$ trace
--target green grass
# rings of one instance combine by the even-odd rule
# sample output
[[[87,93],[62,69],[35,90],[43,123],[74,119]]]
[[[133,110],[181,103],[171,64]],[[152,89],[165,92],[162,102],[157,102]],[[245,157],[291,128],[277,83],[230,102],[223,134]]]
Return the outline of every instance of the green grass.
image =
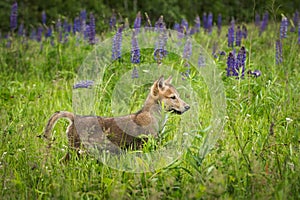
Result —
[[[300,199],[300,89],[299,85],[300,75],[300,50],[296,34],[289,33],[287,38],[283,40],[283,63],[275,66],[275,42],[278,30],[273,23],[262,36],[258,38],[258,29],[248,24],[249,36],[243,43],[247,50],[247,69],[260,69],[263,76],[256,78],[246,76],[245,79],[226,78],[226,57],[214,59],[222,75],[227,100],[226,123],[220,138],[206,157],[202,160],[198,154],[201,141],[195,141],[193,146],[184,154],[183,158],[162,169],[145,173],[132,173],[119,171],[104,165],[92,156],[85,156],[77,160],[75,153],[68,163],[63,164],[58,161],[68,149],[65,133],[67,122],[63,120],[58,122],[53,132],[56,138],[55,144],[48,155],[45,151],[47,143],[40,137],[49,117],[57,110],[72,110],[72,87],[78,68],[93,48],[85,44],[76,45],[75,38],[71,38],[68,44],[53,47],[45,41],[42,52],[38,43],[30,42],[28,49],[18,41],[13,41],[13,47],[8,50],[2,40],[0,63],[0,89],[0,139],[0,196],[4,199],[119,199],[245,199]],[[123,72],[132,67],[127,60],[109,69],[104,79],[104,85],[100,85],[98,95],[102,100],[97,105],[99,115],[112,116],[110,104],[114,86]],[[205,130],[209,125],[211,101],[201,77],[195,76],[190,81],[198,96],[204,96],[199,107],[205,111],[198,115],[203,124],[199,124],[200,134],[206,134]],[[210,53],[214,42],[218,42],[218,49],[228,51],[225,29],[219,38],[215,32],[209,36],[202,33],[193,37]],[[139,88],[133,95],[141,105],[148,88]],[[165,61],[172,66],[177,66],[178,59],[172,57]],[[131,105],[134,112],[139,106]],[[121,68],[124,64],[128,68]]]

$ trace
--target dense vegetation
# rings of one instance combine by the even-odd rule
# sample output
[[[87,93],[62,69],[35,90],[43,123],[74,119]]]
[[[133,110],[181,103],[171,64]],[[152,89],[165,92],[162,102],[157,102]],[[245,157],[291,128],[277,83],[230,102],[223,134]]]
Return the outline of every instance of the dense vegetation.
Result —
[[[57,123],[54,133],[56,139],[50,152],[46,152],[47,143],[41,136],[48,119],[52,113],[58,110],[72,110],[72,89],[81,65],[86,62],[85,58],[96,48],[104,48],[101,42],[107,38],[111,42],[118,32],[113,30],[94,35],[89,32],[86,39],[84,32],[63,30],[62,26],[47,35],[50,26],[41,26],[44,34],[31,36],[17,33],[17,29],[11,30],[9,38],[1,38],[0,45],[0,139],[0,194],[3,199],[66,199],[70,198],[97,199],[211,199],[219,198],[252,199],[299,199],[300,189],[300,89],[299,85],[300,75],[300,52],[299,27],[285,24],[287,19],[283,16],[281,24],[268,18],[258,24],[233,22],[228,26],[215,26],[197,29],[187,27],[197,28],[197,23],[186,27],[186,20],[180,24],[180,36],[189,35],[207,51],[208,59],[214,62],[224,85],[227,106],[225,117],[226,123],[218,139],[207,156],[201,157],[201,141],[193,143],[180,159],[163,168],[143,173],[132,173],[117,170],[103,164],[91,155],[78,158],[74,151],[69,162],[60,164],[59,160],[68,149],[65,134],[67,122],[62,120]],[[153,43],[153,49],[141,49],[141,60],[134,63],[131,56],[132,52],[121,53],[122,58],[114,57],[103,79],[103,84],[99,85],[101,101],[97,103],[97,115],[111,116],[111,101],[113,88],[123,73],[131,72],[136,65],[139,75],[138,80],[142,73],[138,66],[152,62],[156,64],[157,60],[153,59],[153,52],[156,47]],[[185,48],[182,54],[175,55],[170,52],[162,62],[182,73],[182,85],[189,82],[200,98],[199,106],[209,111],[200,113],[199,138],[205,136],[209,127],[212,107],[209,92],[203,84],[203,78],[197,73],[199,65],[190,65],[190,70],[186,72],[188,54]],[[141,103],[147,91],[147,87],[135,90],[135,102]],[[246,28],[241,32],[240,43],[236,44],[236,33],[243,24]],[[78,14],[82,5],[74,3],[70,5],[77,9]],[[113,6],[107,2],[103,2],[105,8]],[[170,18],[166,23],[174,23],[174,18]],[[242,64],[232,66],[232,60]],[[285,16],[293,16],[293,13],[287,13]],[[239,55],[246,55],[241,61]],[[232,42],[232,29],[235,38]],[[211,67],[206,64],[202,69]],[[28,9],[35,9],[32,4]],[[42,9],[50,10],[50,6]],[[270,13],[270,17],[278,14]]]

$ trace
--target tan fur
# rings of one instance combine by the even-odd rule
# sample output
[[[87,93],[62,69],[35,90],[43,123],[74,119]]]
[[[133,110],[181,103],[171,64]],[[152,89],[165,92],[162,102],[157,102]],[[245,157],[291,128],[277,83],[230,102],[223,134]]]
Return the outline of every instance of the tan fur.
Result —
[[[190,108],[179,96],[178,92],[171,84],[172,77],[170,77],[165,81],[162,75],[152,86],[150,92],[141,110],[136,113],[125,116],[117,117],[82,116],[75,116],[73,113],[65,111],[58,111],[52,115],[47,124],[44,135],[47,139],[51,140],[51,131],[58,119],[65,118],[69,120],[69,125],[67,129],[67,135],[70,147],[80,150],[83,141],[87,141],[93,144],[103,144],[105,140],[114,145],[127,148],[129,147],[140,148],[145,140],[139,137],[142,135],[150,135],[157,137],[162,122],[161,115],[161,108],[163,104],[165,111],[173,111],[178,114],[182,114]]]

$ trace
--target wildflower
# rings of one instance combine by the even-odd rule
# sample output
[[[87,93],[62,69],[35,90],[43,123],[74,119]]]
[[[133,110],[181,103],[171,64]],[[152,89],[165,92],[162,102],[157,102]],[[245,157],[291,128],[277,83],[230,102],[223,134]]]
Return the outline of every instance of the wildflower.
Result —
[[[18,5],[16,1],[12,6],[11,8],[10,23],[10,27],[13,32],[17,27],[17,21],[18,9]]]
[[[179,32],[180,30],[180,24],[179,23],[175,23],[173,29]]]
[[[131,74],[132,79],[138,78],[139,76],[138,71],[136,67],[135,66],[132,72],[132,76]]]
[[[203,54],[201,52],[198,59],[198,67],[204,67],[206,65],[205,62],[205,58]]]
[[[44,10],[42,13],[42,24],[45,25],[46,23],[46,12]]]
[[[260,76],[261,76],[261,71],[256,69],[256,70],[253,71],[253,72],[250,70],[249,69],[248,74],[252,75],[256,78]]]
[[[188,68],[184,74],[184,76],[189,76],[190,70],[190,66],[188,62],[188,60],[192,54],[192,44],[190,40],[188,39],[185,44],[182,57],[185,59],[186,59],[185,62],[185,66]]]
[[[228,29],[228,35],[227,33],[228,41],[228,47],[233,47],[234,45],[234,19],[233,21],[232,19],[231,24]]]
[[[236,76],[237,74],[235,70],[235,58],[233,53],[231,52],[230,52],[227,59],[227,76]]]
[[[203,21],[202,19],[203,23],[203,26],[205,31],[207,31],[207,16],[206,12],[204,12],[202,18],[203,16]]]
[[[71,31],[71,24],[69,24],[67,19],[65,19],[64,22],[63,27],[63,31],[66,33],[70,33]]]
[[[300,44],[300,21],[298,24],[298,44]]]
[[[212,32],[213,17],[213,14],[210,12],[208,16],[207,23],[207,29],[209,34],[213,33]]]
[[[257,28],[260,24],[260,15],[257,13],[256,12],[255,19],[255,26],[257,26]]]
[[[35,40],[36,38],[36,29],[34,29],[36,28],[32,29],[29,37],[31,40]]]
[[[261,23],[259,35],[260,35],[264,32],[267,27],[269,18],[269,16],[268,12],[266,12],[263,17],[263,19]]]
[[[237,26],[236,37],[236,41],[235,39],[236,43],[236,46],[241,46],[241,41],[243,36],[242,29],[241,31],[240,26]]]
[[[73,85],[73,89],[84,88],[89,88],[94,85],[94,81],[90,80],[83,80],[85,81],[81,81]]]
[[[200,27],[201,25],[200,18],[197,14],[195,21],[195,32],[198,32],[196,33],[200,32]]]
[[[96,31],[95,18],[93,14],[91,12],[90,17],[89,32],[88,31],[89,35],[89,43],[91,44],[95,44],[96,42],[95,35],[96,37]]]
[[[183,28],[185,33],[189,32],[188,31],[188,22],[184,19],[182,19],[181,24],[181,25]]]
[[[24,36],[24,23],[20,23],[22,24],[18,27],[18,35],[20,36]]]
[[[137,64],[140,63],[140,50],[138,45],[137,34],[136,32],[133,32],[132,38],[132,42],[131,57],[131,63]]]
[[[244,24],[242,27],[242,37],[246,39],[248,35],[248,31],[246,26]]]
[[[109,22],[109,26],[111,30],[115,29],[116,27],[116,15],[113,9],[113,12]]]
[[[122,25],[118,30],[113,38],[112,51],[112,60],[116,60],[121,58],[121,54],[122,38],[122,32],[124,27]]]
[[[86,27],[86,23],[87,15],[85,10],[82,10],[80,13],[80,23],[81,33],[86,36],[86,31],[89,29],[87,28]]]
[[[73,32],[75,34],[77,33],[75,32],[80,32],[81,28],[80,27],[80,21],[79,17],[77,17],[74,19]]]
[[[282,19],[280,27],[280,36],[281,40],[282,38],[286,38],[287,36],[288,24],[288,20],[287,18],[283,16]]]
[[[141,15],[140,11],[139,11],[136,16],[134,24],[134,29],[139,29],[141,26]]]
[[[163,16],[161,16],[157,22],[155,24],[155,31],[158,32],[158,37],[156,43],[155,42],[154,58],[159,64],[163,58],[167,55],[167,50],[166,52],[165,48],[167,41],[168,37],[167,35],[166,28],[165,24],[163,20]]]
[[[246,56],[246,52],[245,47],[241,47],[241,48],[238,53],[235,64],[235,68],[236,72],[239,72],[237,73],[241,72],[243,74],[237,74],[240,75],[242,77],[244,77],[245,66]]]
[[[48,26],[47,31],[45,34],[45,38],[48,38],[52,36],[52,29],[53,28],[49,27]]]
[[[276,63],[277,65],[281,63],[282,63],[283,59],[282,54],[282,43],[280,39],[279,39],[277,40],[276,41],[276,53],[275,57],[276,59]]]
[[[37,30],[36,40],[39,42],[41,42],[42,38],[43,29],[40,25]]]
[[[217,23],[218,31],[218,35],[222,34],[221,33],[222,23],[222,15],[220,14],[219,13]]]

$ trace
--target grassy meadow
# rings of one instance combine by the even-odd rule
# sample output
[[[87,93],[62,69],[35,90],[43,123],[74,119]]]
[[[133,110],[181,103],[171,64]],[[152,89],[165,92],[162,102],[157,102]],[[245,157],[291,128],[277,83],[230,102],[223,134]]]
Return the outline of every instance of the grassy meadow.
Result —
[[[226,98],[225,126],[216,143],[203,159],[199,156],[200,146],[195,142],[181,158],[166,167],[151,172],[133,173],[113,169],[103,164],[92,156],[86,155],[78,159],[73,151],[70,162],[60,164],[59,160],[68,149],[65,133],[68,122],[61,119],[54,128],[55,142],[49,154],[44,151],[47,143],[41,135],[49,118],[55,111],[62,110],[73,111],[72,102],[72,88],[79,68],[94,47],[83,40],[78,41],[75,36],[70,35],[67,43],[57,43],[52,47],[50,39],[39,42],[29,40],[24,42],[22,37],[13,36],[10,48],[6,47],[7,39],[1,39],[0,44],[0,139],[0,199],[219,199],[300,199],[300,52],[297,33],[288,32],[287,37],[282,39],[283,62],[277,65],[275,61],[275,43],[279,36],[279,23],[271,22],[260,37],[259,28],[247,23],[248,37],[241,41],[247,52],[245,71],[259,69],[262,76],[255,77],[245,74],[245,78],[226,77],[227,55],[232,49],[227,46],[227,27],[224,26],[219,37],[215,28],[210,36],[202,30],[192,36],[210,55],[215,45],[218,51],[226,51],[226,56],[212,57],[222,77]],[[109,69],[100,88],[101,105],[97,105],[97,114],[103,116],[111,116],[111,100],[113,87],[121,74],[132,69],[129,56],[124,55],[123,62],[116,62],[113,68]],[[209,124],[210,112],[201,112],[200,117],[204,124],[200,129],[205,129]],[[171,66],[183,69],[177,58],[170,56],[166,62]],[[190,81],[195,89],[202,77],[192,76],[184,81]],[[209,96],[206,101],[201,101],[200,108],[211,110]],[[143,100],[148,90],[141,89],[134,95]],[[195,90],[200,97],[205,91],[204,86]],[[115,33],[107,32],[101,38],[109,38]],[[191,66],[192,74],[196,66]],[[151,53],[145,60],[152,57]],[[136,106],[132,111],[138,111]],[[234,47],[238,51],[240,47]]]

